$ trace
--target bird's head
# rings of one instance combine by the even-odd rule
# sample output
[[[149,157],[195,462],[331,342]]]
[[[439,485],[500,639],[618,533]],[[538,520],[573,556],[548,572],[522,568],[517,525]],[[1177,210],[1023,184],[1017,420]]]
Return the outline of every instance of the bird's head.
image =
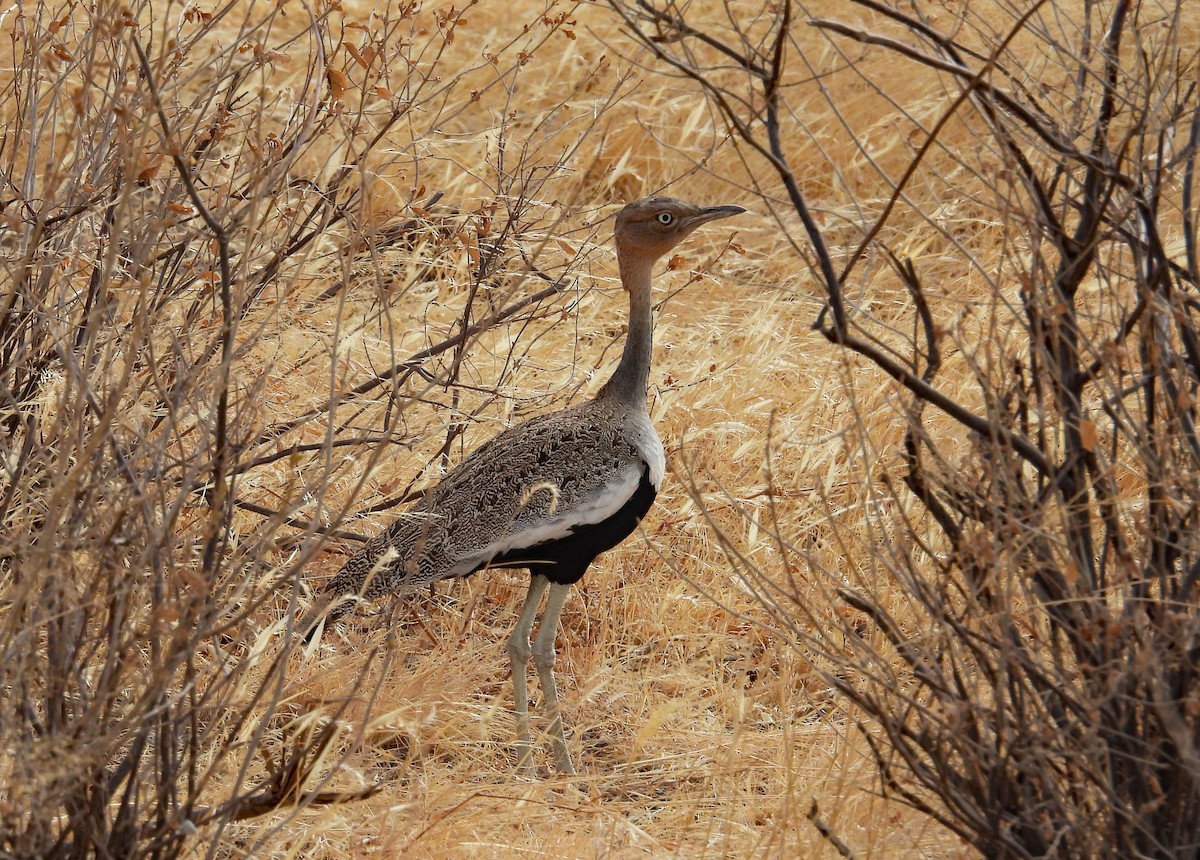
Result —
[[[715,220],[746,212],[743,207],[732,205],[703,207],[667,197],[651,196],[626,205],[617,215],[614,238],[619,257],[625,261],[640,259],[645,262],[652,263],[666,254],[701,225]]]

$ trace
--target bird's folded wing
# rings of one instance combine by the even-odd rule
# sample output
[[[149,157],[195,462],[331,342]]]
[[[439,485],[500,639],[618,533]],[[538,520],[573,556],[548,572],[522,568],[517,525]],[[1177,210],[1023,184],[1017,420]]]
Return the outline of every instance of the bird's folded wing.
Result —
[[[527,504],[536,506],[537,516],[516,518],[509,529],[475,553],[467,562],[473,566],[481,564],[501,554],[534,547],[567,537],[581,527],[601,523],[618,513],[636,492],[646,467],[642,462],[632,462],[611,474],[609,479],[569,507],[563,508],[547,502],[541,493],[555,494],[552,484],[530,486],[527,491]]]

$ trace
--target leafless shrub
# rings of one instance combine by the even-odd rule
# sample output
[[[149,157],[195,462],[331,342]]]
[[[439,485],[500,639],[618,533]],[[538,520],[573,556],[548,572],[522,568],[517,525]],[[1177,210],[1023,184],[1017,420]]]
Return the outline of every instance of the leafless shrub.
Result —
[[[510,325],[509,356],[520,357],[521,332],[550,314],[577,261],[568,255],[545,272],[537,257],[549,217],[540,190],[590,128],[575,128],[562,144],[552,104],[546,122],[518,129],[496,122],[526,61],[572,22],[567,14],[542,15],[472,65],[447,60],[464,15],[401,2],[358,23],[332,3],[318,15],[287,4],[184,6],[168,17],[147,5],[38,3],[8,9],[0,98],[0,262],[0,468],[0,853],[24,856],[173,856],[197,832],[217,846],[230,823],[284,807],[366,797],[379,786],[340,775],[334,764],[348,747],[370,741],[339,718],[368,702],[388,655],[366,655],[342,705],[313,711],[289,687],[289,636],[304,569],[338,528],[364,478],[345,448],[369,450],[368,468],[389,443],[424,438],[429,429],[403,427],[405,409],[430,391],[479,393],[466,371],[481,334]],[[422,321],[401,311],[403,297],[441,265],[469,272],[453,322],[410,356],[395,351],[402,335],[425,337]],[[473,127],[489,128],[488,172],[466,182],[451,161],[428,151],[439,134]],[[288,349],[274,335],[305,313],[315,319],[312,342]],[[288,373],[324,382],[285,401],[266,397]],[[288,478],[264,491],[256,476],[286,468]]]
[[[1185,3],[991,4],[892,4],[860,0],[825,18],[787,1],[760,7],[611,1],[658,67],[700,86],[746,157],[747,175],[793,240],[824,296],[813,328],[841,348],[848,396],[860,385],[892,384],[891,417],[857,412],[845,432],[847,458],[861,458],[860,484],[821,493],[825,522],[795,534],[775,514],[791,488],[776,486],[762,525],[776,533],[778,565],[755,564],[728,528],[721,533],[731,561],[784,635],[822,664],[831,683],[854,705],[876,756],[882,789],[930,815],[989,857],[1171,857],[1193,855],[1200,840],[1200,699],[1197,694],[1200,459],[1195,403],[1199,371],[1195,175],[1199,129],[1195,10]],[[924,92],[898,92],[886,71],[900,62],[924,69]],[[825,140],[854,146],[854,165],[828,158]],[[824,104],[838,122],[815,129],[805,104]],[[939,207],[913,205],[917,185],[943,202]]]

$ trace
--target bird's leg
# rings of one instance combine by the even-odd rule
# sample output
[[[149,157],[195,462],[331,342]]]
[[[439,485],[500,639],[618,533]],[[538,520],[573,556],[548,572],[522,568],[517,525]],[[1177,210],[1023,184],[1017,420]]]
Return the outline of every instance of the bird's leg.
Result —
[[[550,732],[554,750],[557,770],[563,774],[575,774],[566,743],[553,669],[556,660],[555,640],[561,612],[570,590],[570,586],[555,583],[551,587],[533,647],[533,657],[543,691],[547,714],[550,720]]]
[[[518,768],[529,773],[533,770],[528,710],[527,667],[532,653],[530,637],[540,600],[550,582],[544,575],[533,575],[518,621],[508,641],[508,650],[510,658],[517,720],[517,734]]]

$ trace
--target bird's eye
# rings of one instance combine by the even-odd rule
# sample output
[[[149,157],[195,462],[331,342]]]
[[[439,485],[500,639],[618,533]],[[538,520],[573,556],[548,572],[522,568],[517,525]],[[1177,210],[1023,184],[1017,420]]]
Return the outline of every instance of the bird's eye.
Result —
[[[657,215],[657,220],[660,224],[668,225],[674,221],[673,216],[670,212],[662,212]]]

